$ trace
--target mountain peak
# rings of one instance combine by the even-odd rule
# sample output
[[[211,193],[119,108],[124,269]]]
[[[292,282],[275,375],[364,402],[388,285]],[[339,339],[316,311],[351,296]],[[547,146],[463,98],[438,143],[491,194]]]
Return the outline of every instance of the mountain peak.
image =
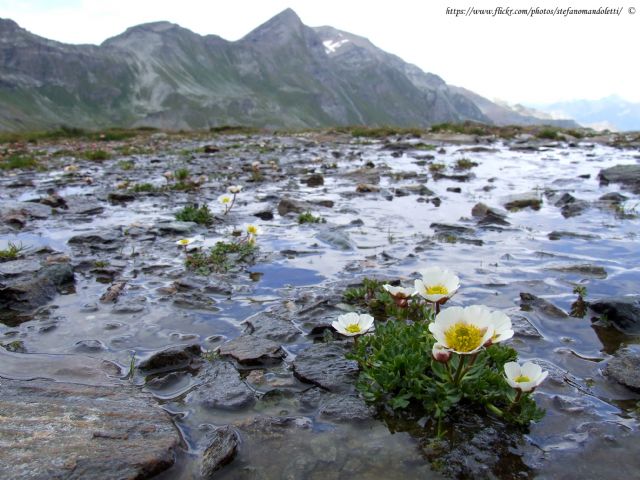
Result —
[[[287,8],[246,35],[242,40],[256,42],[268,40],[273,41],[281,41],[290,37],[292,33],[302,31],[305,27],[301,19],[291,8]]]

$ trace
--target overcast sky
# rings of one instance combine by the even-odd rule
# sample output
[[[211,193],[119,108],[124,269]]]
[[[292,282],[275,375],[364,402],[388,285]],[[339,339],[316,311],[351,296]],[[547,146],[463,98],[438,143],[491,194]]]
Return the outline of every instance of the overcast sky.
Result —
[[[44,37],[69,43],[100,43],[134,25],[151,21],[168,20],[200,34],[217,34],[228,40],[237,40],[287,7],[293,8],[305,24],[312,26],[330,25],[368,38],[379,47],[442,77],[448,83],[468,88],[492,99],[501,99],[514,103],[540,103],[581,98],[593,99],[616,94],[633,101],[640,101],[640,66],[637,59],[640,42],[640,0],[617,0],[627,2],[615,4],[608,0],[386,0],[98,0],[0,0],[0,17],[13,19],[29,31]],[[493,8],[498,5],[515,8],[573,8],[623,7],[621,15],[519,16],[448,16],[445,9]],[[629,14],[630,8],[637,8],[639,13]]]

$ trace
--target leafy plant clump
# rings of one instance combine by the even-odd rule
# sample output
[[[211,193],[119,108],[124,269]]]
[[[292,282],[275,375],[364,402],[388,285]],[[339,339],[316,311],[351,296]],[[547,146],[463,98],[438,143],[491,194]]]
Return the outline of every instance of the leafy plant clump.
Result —
[[[212,224],[214,220],[214,217],[206,203],[199,207],[198,204],[188,205],[174,215],[177,221],[194,222],[198,224],[207,226]]]
[[[99,150],[86,151],[83,155],[87,160],[94,161],[102,161],[107,160],[111,158],[111,156],[108,152],[104,150],[98,149]]]
[[[343,296],[346,302],[365,308],[374,316],[386,319],[386,323],[377,323],[374,333],[360,337],[349,357],[357,361],[361,369],[357,386],[367,401],[378,403],[381,408],[397,412],[418,409],[432,420],[438,434],[442,433],[442,424],[456,419],[461,409],[484,410],[512,424],[524,426],[543,417],[544,411],[538,408],[530,393],[535,387],[514,388],[506,377],[505,364],[516,361],[517,353],[513,348],[499,344],[499,333],[494,333],[495,340],[466,353],[457,353],[437,343],[431,325],[437,322],[436,312],[440,311],[439,299],[432,303],[420,295],[407,293],[407,289],[396,289],[377,280],[365,279],[361,286],[346,290]],[[466,333],[461,333],[459,340],[464,342]],[[463,327],[473,333],[473,327]]]
[[[38,162],[36,158],[31,155],[23,154],[14,154],[4,158],[0,156],[0,170],[28,169],[32,169],[38,167]]]
[[[10,261],[19,258],[22,253],[26,248],[21,244],[17,245],[12,242],[8,242],[7,248],[3,249],[0,249],[0,262]]]
[[[457,170],[469,170],[474,167],[478,166],[478,163],[471,160],[467,158],[461,158],[456,161],[455,168]]]
[[[315,216],[308,211],[303,213],[299,214],[298,219],[298,224],[313,223],[323,223],[327,222],[323,218],[318,216]]]
[[[153,184],[147,183],[141,183],[139,184],[134,184],[134,185],[130,187],[130,190],[135,193],[147,193],[154,192],[158,190]]]
[[[545,128],[536,133],[536,137],[540,139],[555,140],[559,140],[563,138],[559,133],[558,130],[551,128]]]
[[[243,264],[249,264],[253,262],[258,248],[254,241],[235,241],[229,242],[219,241],[207,252],[197,251],[188,255],[185,262],[187,268],[201,274],[206,275],[213,273],[223,273],[229,271],[234,265]]]

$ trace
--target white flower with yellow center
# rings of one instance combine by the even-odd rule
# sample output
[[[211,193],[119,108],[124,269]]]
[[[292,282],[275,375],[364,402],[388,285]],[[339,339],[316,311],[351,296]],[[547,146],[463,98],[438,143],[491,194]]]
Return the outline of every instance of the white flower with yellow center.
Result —
[[[218,201],[223,205],[227,206],[231,204],[233,200],[233,199],[231,196],[227,195],[220,195],[222,196],[218,197]]]
[[[248,235],[253,236],[257,236],[261,234],[262,234],[262,229],[258,226],[254,224],[245,224],[244,230],[245,230]]]
[[[241,192],[242,188],[242,186],[240,185],[236,185],[232,186],[229,186],[228,188],[228,192],[232,194],[236,194]]]
[[[185,247],[195,242],[197,240],[194,238],[182,238],[184,239],[180,239],[174,243],[176,243],[176,245]]]
[[[437,343],[450,351],[460,354],[473,354],[482,348],[494,335],[494,329],[490,319],[491,313],[486,307],[479,305],[467,307],[451,307],[443,310],[435,316],[435,321],[428,326]]]
[[[365,314],[359,314],[354,312],[350,312],[339,316],[337,320],[332,322],[333,328],[341,334],[347,336],[355,336],[365,334],[374,327],[373,323],[374,319],[371,315]]]
[[[410,288],[398,287],[392,286],[388,284],[385,284],[381,287],[389,293],[394,297],[399,298],[409,298],[415,294],[415,290]]]
[[[434,303],[438,302],[443,303],[456,293],[460,286],[459,279],[452,271],[438,267],[431,267],[420,271],[422,278],[421,280],[415,280],[414,284],[415,292],[426,300]]]
[[[510,386],[522,392],[528,392],[532,391],[541,384],[548,375],[548,371],[542,371],[540,366],[532,362],[525,362],[522,366],[515,362],[509,362],[504,365],[506,380]]]

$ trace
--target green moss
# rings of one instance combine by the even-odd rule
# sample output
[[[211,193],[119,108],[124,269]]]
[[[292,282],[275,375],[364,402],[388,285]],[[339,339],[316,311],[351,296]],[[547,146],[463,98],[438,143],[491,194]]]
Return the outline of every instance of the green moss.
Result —
[[[87,160],[96,161],[101,161],[108,160],[112,156],[107,152],[103,150],[99,149],[98,150],[86,151],[83,153],[83,157],[87,159]]]
[[[175,216],[176,220],[188,222],[194,222],[203,225],[208,225],[213,224],[214,218],[207,205],[205,204],[200,207],[196,204],[194,205],[188,205],[178,212]]]
[[[235,265],[253,263],[257,247],[254,243],[246,241],[234,242],[224,242],[220,241],[206,253],[202,252],[196,252],[188,255],[184,265],[189,269],[195,271],[201,274],[205,274],[225,272],[231,269]]]
[[[13,154],[7,157],[0,158],[0,169],[3,170],[26,169],[32,169],[36,168],[40,165],[37,160],[34,156],[27,154]]]
[[[457,170],[468,170],[474,167],[478,166],[478,163],[466,158],[461,158],[456,161],[455,168]]]
[[[299,214],[298,219],[298,224],[313,223],[325,223],[325,220],[319,216],[317,217],[312,214],[309,211]]]
[[[0,262],[9,261],[14,260],[20,257],[25,248],[22,244],[17,245],[12,242],[8,242],[8,245],[6,249],[0,249]]]

